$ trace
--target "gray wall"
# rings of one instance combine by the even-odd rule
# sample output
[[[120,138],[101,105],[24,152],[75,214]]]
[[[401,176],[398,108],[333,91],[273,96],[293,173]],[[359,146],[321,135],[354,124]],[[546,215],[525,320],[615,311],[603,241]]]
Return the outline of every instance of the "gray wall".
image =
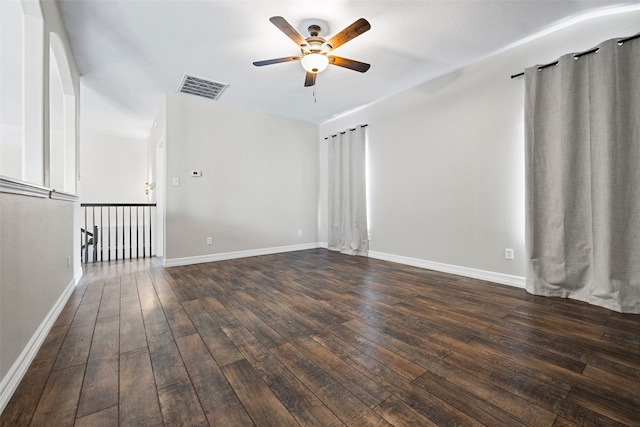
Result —
[[[74,281],[81,274],[79,254],[79,228],[77,224],[78,202],[55,200],[0,192],[0,378],[3,386],[0,390],[0,410],[10,389],[5,388],[10,381],[19,379],[6,376],[10,372],[17,373],[17,368],[31,361],[19,357],[28,344],[37,344],[38,332],[48,332],[45,326],[55,320],[53,311],[64,303],[65,290],[73,289]],[[38,143],[47,144],[49,140],[48,118],[48,80],[49,36],[52,31],[60,37],[68,63],[62,67],[68,67],[76,99],[79,99],[79,76],[70,49],[69,43],[55,2],[44,1],[42,5],[45,35],[42,55],[45,60],[43,79],[44,117],[28,116],[27,128],[39,128],[45,123],[43,134],[38,135]],[[77,119],[75,133],[77,135]]]
[[[0,193],[0,273],[0,335],[2,342],[0,349],[0,375],[4,377],[55,304],[74,278],[73,266],[68,266],[68,257],[75,256],[72,234],[75,208],[73,203],[42,198]]]
[[[520,277],[525,277],[524,246],[524,173],[523,108],[524,80],[508,78],[534,64],[551,62],[564,53],[586,50],[609,38],[628,36],[637,33],[640,13],[635,12],[587,20],[515,47],[354,113],[321,125],[319,130],[321,169],[320,218],[326,218],[326,147],[322,142],[325,136],[364,123],[368,124],[368,160],[371,251],[372,256],[400,257]],[[326,219],[319,222],[319,238],[326,243]],[[515,249],[515,258],[512,262],[505,259],[505,248]]]
[[[168,94],[167,98],[166,149],[166,260],[204,256],[215,254],[316,243],[317,177],[317,126],[262,114],[221,106],[208,100],[181,94]],[[190,177],[190,170],[202,171],[202,177]],[[180,186],[172,186],[174,176],[179,179]],[[212,237],[213,245],[207,245],[205,237]]]
[[[146,203],[148,198],[144,191],[148,176],[147,165],[148,151],[147,140],[110,135],[82,132],[81,137],[82,150],[81,157],[81,167],[82,191],[81,202],[86,203]]]

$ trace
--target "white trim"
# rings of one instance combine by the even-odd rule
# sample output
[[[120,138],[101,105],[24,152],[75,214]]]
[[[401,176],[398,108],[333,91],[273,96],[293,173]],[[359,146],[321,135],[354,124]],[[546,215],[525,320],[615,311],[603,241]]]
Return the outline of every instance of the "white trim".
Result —
[[[79,282],[82,276],[82,269],[79,270],[58,299],[42,322],[0,383],[0,413],[2,413],[37,354],[44,341],[51,329]]]
[[[180,258],[164,259],[163,266],[168,267],[187,265],[235,259],[249,257],[273,254],[313,249],[320,247],[318,243],[310,243],[304,244],[276,247],[232,252],[214,254]]]
[[[45,187],[21,181],[7,177],[0,176],[0,193],[7,193],[44,198],[48,198],[51,190]]]
[[[420,259],[378,252],[369,250],[369,257],[377,259],[399,263],[446,273],[507,285],[524,289],[526,281],[525,277],[519,276],[509,275],[501,273],[482,270],[472,268],[442,263]]]
[[[50,194],[50,198],[54,200],[59,200],[66,201],[75,202],[79,201],[79,197],[76,195],[69,193],[58,191],[54,189],[55,190],[51,190]]]
[[[427,269],[506,285],[525,289],[526,277],[517,276],[460,266],[379,252],[369,250],[368,257]],[[228,260],[249,257],[320,248],[328,249],[326,241],[306,244],[258,249],[223,253],[181,258],[165,259],[162,263],[164,267],[169,267]]]
[[[49,198],[54,200],[58,200],[74,202],[79,201],[79,197],[73,194],[59,191],[56,190],[3,176],[0,176],[0,193],[18,194],[19,195],[43,198]]]
[[[77,287],[83,275],[83,270],[81,266],[79,266],[75,274],[73,279],[74,283],[74,287]]]

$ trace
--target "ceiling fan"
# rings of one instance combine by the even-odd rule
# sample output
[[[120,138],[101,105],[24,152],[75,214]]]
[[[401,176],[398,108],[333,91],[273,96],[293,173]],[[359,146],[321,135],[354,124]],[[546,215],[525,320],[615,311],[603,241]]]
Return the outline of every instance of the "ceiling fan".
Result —
[[[293,41],[301,49],[301,55],[278,58],[253,62],[256,67],[300,60],[306,74],[304,86],[311,86],[315,84],[317,74],[323,71],[329,65],[334,65],[364,73],[370,68],[370,64],[328,54],[333,50],[369,30],[371,26],[366,19],[360,18],[337,34],[327,40],[319,36],[321,29],[319,25],[310,25],[308,29],[310,36],[305,38],[281,16],[270,17],[271,22]]]

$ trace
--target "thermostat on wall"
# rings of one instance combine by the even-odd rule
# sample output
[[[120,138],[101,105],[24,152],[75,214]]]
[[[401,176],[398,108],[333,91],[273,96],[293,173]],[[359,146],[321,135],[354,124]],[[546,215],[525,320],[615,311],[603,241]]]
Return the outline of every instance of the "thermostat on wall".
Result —
[[[194,171],[191,171],[190,175],[193,177],[200,177],[202,176],[202,172],[200,171],[192,170]]]

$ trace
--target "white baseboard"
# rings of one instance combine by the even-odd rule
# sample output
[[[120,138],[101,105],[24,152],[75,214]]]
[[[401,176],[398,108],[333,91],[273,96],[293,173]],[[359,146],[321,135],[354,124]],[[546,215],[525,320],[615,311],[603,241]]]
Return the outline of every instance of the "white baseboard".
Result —
[[[367,255],[371,258],[394,262],[446,273],[522,288],[525,288],[525,277],[517,276],[454,265],[374,251],[369,251]],[[328,245],[325,241],[305,244],[241,251],[206,255],[191,257],[165,259],[162,266],[169,267],[227,260],[280,253],[319,248],[327,249]]]
[[[396,255],[373,251],[369,251],[368,256],[372,258],[399,263],[427,269],[457,275],[516,287],[525,288],[526,277],[517,276],[454,265],[414,258]]]
[[[313,249],[320,247],[318,243],[313,243],[267,248],[249,250],[223,253],[181,258],[164,259],[163,266],[168,267],[187,265],[201,263],[211,262],[235,259],[249,257],[304,250]]]
[[[2,413],[37,354],[44,341],[51,329],[79,282],[82,276],[82,269],[80,268],[76,273],[73,279],[67,286],[33,335],[17,359],[11,367],[0,383],[0,414]]]

